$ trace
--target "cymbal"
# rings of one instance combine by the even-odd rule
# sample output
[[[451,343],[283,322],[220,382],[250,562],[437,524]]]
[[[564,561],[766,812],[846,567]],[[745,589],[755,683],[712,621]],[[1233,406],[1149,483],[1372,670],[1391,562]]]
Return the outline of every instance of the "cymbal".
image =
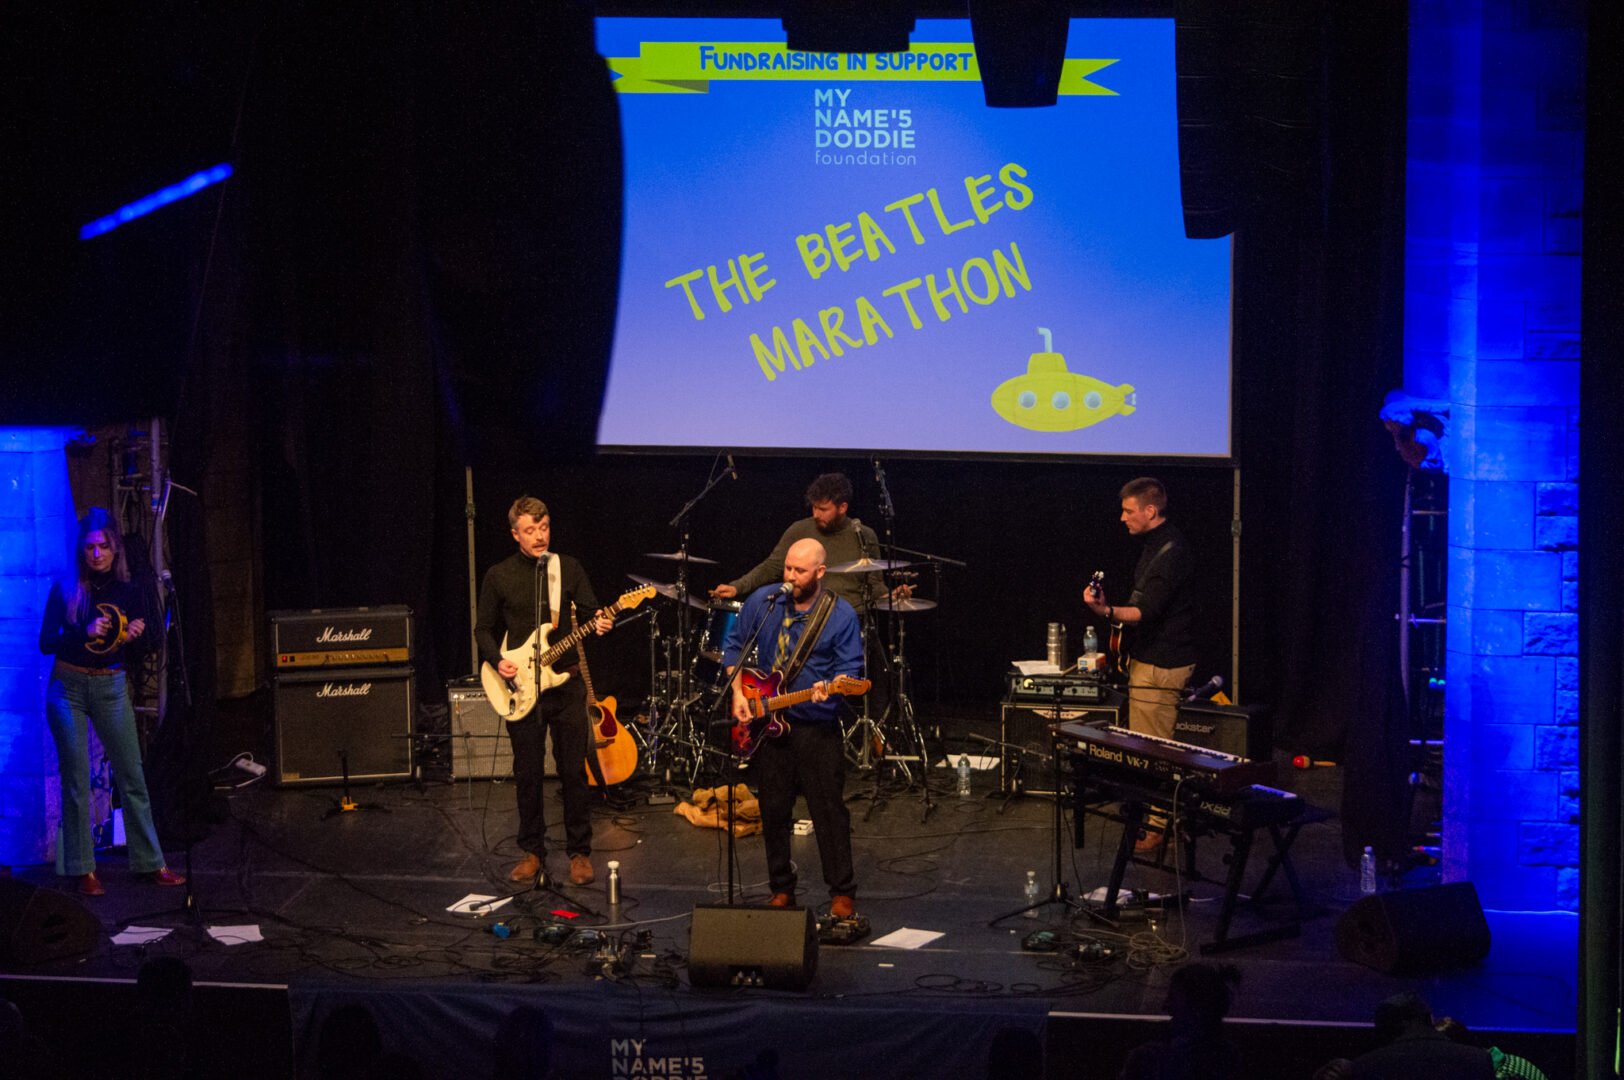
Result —
[[[864,558],[859,560],[831,565],[827,567],[827,572],[838,574],[875,572],[900,569],[913,565],[907,561]]]
[[[926,599],[911,597],[892,599],[887,597],[874,601],[871,606],[875,610],[888,611],[896,613],[904,613],[926,611],[937,608],[937,602]]]
[[[652,586],[657,594],[670,599],[679,600],[679,593],[677,587],[673,584],[662,583],[649,578],[634,574],[627,574],[630,579],[642,585]],[[703,594],[697,595],[691,589],[687,595],[686,601],[690,606],[703,610],[708,610],[708,604]]]
[[[643,554],[647,557],[670,561],[686,561],[690,563],[708,565],[718,565],[717,560],[676,552],[650,552]]]

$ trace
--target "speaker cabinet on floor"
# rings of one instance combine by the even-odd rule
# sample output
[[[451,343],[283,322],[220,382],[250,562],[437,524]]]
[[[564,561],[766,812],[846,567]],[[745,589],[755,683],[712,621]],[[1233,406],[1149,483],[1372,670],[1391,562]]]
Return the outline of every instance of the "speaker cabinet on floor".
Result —
[[[448,683],[453,779],[508,779],[513,775],[512,748],[504,721],[490,705],[484,690],[476,678]],[[557,775],[552,741],[549,737],[545,753],[544,776],[551,778]]]
[[[274,681],[278,784],[283,785],[326,784],[341,782],[346,765],[352,783],[410,778],[412,770],[413,696],[411,667],[387,667],[279,676]]]
[[[1339,954],[1346,959],[1385,973],[1418,974],[1472,965],[1484,959],[1490,951],[1490,933],[1475,887],[1468,881],[1423,888],[1380,893],[1361,898],[1345,912],[1336,925],[1335,938]]]
[[[1090,705],[1066,704],[1061,705],[1005,702],[1001,707],[1000,740],[1003,744],[1000,765],[1000,789],[1007,794],[1052,795],[1055,780],[1051,726],[1056,723],[1112,724],[1121,717],[1123,697],[1114,691],[1107,691],[1106,700]],[[1060,772],[1069,775],[1067,766],[1063,763]],[[1029,753],[1019,753],[1015,747],[1024,748]]]
[[[40,889],[20,881],[0,878],[0,961],[29,965],[88,954],[94,950],[100,930],[100,922],[72,897],[54,890]]]
[[[696,906],[692,914],[688,971],[692,987],[760,986],[772,989],[805,990],[816,973],[819,947],[814,916],[808,908],[732,907],[721,905]]]
[[[1272,759],[1272,717],[1266,706],[1235,706],[1199,701],[1179,705],[1177,710],[1173,736],[1175,740],[1255,761],[1267,761]]]

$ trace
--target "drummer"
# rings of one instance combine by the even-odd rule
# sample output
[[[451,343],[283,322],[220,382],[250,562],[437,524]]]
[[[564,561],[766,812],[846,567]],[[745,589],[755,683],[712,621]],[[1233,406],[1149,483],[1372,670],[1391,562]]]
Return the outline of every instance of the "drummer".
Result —
[[[816,539],[826,550],[826,564],[833,566],[881,556],[876,532],[847,513],[854,489],[849,478],[840,472],[820,474],[808,487],[805,497],[812,514],[788,526],[770,554],[747,574],[712,589],[711,596],[725,600],[750,593],[761,586],[782,580],[784,560],[792,544],[806,538]],[[858,573],[830,573],[824,578],[824,586],[833,594],[848,601],[860,614],[870,610],[887,595],[880,572]],[[913,594],[911,585],[899,585],[892,592],[893,597],[900,600]]]

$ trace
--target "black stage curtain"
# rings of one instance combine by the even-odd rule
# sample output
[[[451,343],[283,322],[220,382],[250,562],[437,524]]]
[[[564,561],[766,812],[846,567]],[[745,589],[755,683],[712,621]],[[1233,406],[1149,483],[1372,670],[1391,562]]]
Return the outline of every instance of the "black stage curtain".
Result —
[[[1624,427],[1619,418],[1624,397],[1624,312],[1617,301],[1624,284],[1624,207],[1615,195],[1624,161],[1624,129],[1617,103],[1624,98],[1624,71],[1614,60],[1624,39],[1624,10],[1615,4],[1589,4],[1583,265],[1580,454],[1583,467],[1579,549],[1581,847],[1580,980],[1576,1076],[1613,1075],[1624,989],[1624,900],[1621,895],[1620,829],[1624,827],[1622,709],[1624,689],[1624,569],[1616,548],[1624,525],[1624,487],[1617,479],[1617,462],[1624,459]]]
[[[407,602],[420,616],[419,685],[439,684],[447,657],[462,671],[467,629],[454,625],[462,583],[463,465],[477,454],[554,461],[581,457],[590,448],[604,385],[618,266],[621,179],[617,114],[583,3],[462,8],[437,4],[312,5],[285,8],[266,28],[245,116],[241,152],[250,281],[254,398],[264,530],[265,595],[271,609]]]

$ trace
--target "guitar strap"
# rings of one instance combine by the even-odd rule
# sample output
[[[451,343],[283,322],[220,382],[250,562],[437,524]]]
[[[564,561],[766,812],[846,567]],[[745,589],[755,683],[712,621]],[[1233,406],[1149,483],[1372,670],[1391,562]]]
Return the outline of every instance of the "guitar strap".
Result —
[[[561,558],[555,553],[549,553],[553,555],[547,561],[548,602],[551,624],[556,627],[559,623],[560,613],[561,578]]]
[[[1157,551],[1152,557],[1146,568],[1144,577],[1148,578],[1156,565],[1175,543],[1169,538]],[[1138,606],[1141,596],[1141,591],[1136,580],[1135,587],[1130,596],[1127,606]]]
[[[837,599],[826,590],[821,592],[807,618],[807,624],[793,654],[781,670],[783,678],[782,685],[787,688],[791,684],[810,657],[823,632]]]

